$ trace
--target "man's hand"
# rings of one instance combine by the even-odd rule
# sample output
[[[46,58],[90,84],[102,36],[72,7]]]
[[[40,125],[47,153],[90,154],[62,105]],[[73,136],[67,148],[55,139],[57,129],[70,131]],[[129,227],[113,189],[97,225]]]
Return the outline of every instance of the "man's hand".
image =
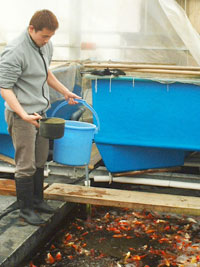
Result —
[[[64,96],[66,101],[69,101],[67,102],[71,105],[72,105],[79,103],[75,100],[77,99],[81,99],[82,98],[77,95],[69,91],[67,91]]]
[[[32,124],[38,128],[39,128],[39,122],[38,122],[41,118],[42,120],[42,116],[41,116],[37,113],[35,113],[30,115],[28,114],[27,114],[21,118],[23,119],[23,120],[31,124]]]
[[[35,113],[31,115],[27,114],[27,113],[23,108],[16,97],[12,89],[7,89],[1,88],[1,94],[2,96],[13,111],[20,117],[25,121],[26,121],[36,126],[37,127],[39,127],[39,123],[38,122],[42,117],[37,113]]]
[[[82,98],[73,93],[65,86],[58,80],[52,72],[53,71],[48,70],[48,77],[47,82],[49,86],[60,93],[64,96],[66,101],[68,101],[69,104],[73,105],[79,103],[74,99],[80,99]]]

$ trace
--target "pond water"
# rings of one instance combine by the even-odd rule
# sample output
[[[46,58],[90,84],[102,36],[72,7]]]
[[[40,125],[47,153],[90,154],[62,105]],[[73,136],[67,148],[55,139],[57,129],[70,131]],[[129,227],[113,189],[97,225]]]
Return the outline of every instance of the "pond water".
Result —
[[[166,266],[191,267],[200,266],[200,222],[199,217],[170,214],[153,213],[145,210],[139,211],[130,209],[95,206],[77,205],[77,207],[64,222],[60,228],[48,242],[35,255],[31,257],[23,267],[47,267],[52,266],[57,267],[66,266],[73,267],[78,266],[85,267],[89,266],[108,267],[115,267],[124,266],[129,267],[133,266],[140,267],[157,267]],[[90,213],[86,212],[89,208]]]

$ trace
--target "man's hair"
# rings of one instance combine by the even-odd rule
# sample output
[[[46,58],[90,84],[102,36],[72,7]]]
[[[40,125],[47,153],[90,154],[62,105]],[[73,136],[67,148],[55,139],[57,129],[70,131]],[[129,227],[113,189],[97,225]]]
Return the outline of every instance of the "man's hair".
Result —
[[[31,24],[34,28],[36,32],[39,31],[44,30],[42,29],[46,28],[51,31],[55,31],[58,27],[59,25],[58,21],[56,17],[51,11],[44,9],[45,10],[40,10],[35,12],[31,19],[29,23],[29,27]]]

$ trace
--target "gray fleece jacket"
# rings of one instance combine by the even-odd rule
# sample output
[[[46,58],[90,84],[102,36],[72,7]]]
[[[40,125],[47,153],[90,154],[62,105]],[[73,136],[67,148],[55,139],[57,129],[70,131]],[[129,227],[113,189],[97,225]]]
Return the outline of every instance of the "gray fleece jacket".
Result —
[[[49,89],[48,85],[46,81],[47,77],[47,71],[50,64],[52,58],[53,50],[52,44],[50,41],[44,46],[40,48],[33,42],[29,35],[28,30],[27,30],[17,38],[7,45],[1,55],[0,64],[0,88],[8,89],[12,89],[16,96],[18,100],[26,112],[30,114],[36,112],[46,111],[50,107],[49,100]],[[6,102],[6,108],[11,110]]]

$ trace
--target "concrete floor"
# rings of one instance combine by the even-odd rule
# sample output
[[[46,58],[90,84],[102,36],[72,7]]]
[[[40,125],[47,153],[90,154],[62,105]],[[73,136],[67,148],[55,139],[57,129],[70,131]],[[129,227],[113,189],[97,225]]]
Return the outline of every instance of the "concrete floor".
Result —
[[[19,210],[13,211],[0,219],[0,267],[20,267],[20,263],[33,251],[35,250],[42,241],[45,241],[50,234],[52,235],[54,230],[58,226],[71,210],[75,207],[76,203],[69,203],[58,201],[48,200],[48,203],[53,207],[57,208],[57,212],[53,215],[45,214],[41,214],[41,217],[47,221],[47,225],[39,227],[30,225],[19,220]],[[83,179],[85,179],[85,168],[81,168],[76,170],[64,166],[61,168],[62,166],[53,165],[51,168],[51,172],[45,180],[46,183],[51,184],[55,182],[60,183],[83,183]],[[0,218],[2,212],[16,204],[16,197],[12,196],[6,196],[0,195]],[[13,167],[6,163],[5,162],[3,166],[1,163],[1,173],[6,172],[13,173]]]
[[[47,221],[47,224],[44,226],[33,226],[19,220],[19,210],[15,210],[8,214],[0,220],[0,267],[16,267],[20,266],[20,264],[30,253],[36,249],[39,244],[47,238],[51,232],[52,235],[53,231],[66,216],[71,210],[75,205],[72,203],[68,203],[57,201],[49,201],[48,202],[52,207],[57,208],[57,212],[53,215],[45,214],[41,214],[41,217]],[[16,198],[11,196],[0,196],[0,213],[10,207],[16,202]]]

